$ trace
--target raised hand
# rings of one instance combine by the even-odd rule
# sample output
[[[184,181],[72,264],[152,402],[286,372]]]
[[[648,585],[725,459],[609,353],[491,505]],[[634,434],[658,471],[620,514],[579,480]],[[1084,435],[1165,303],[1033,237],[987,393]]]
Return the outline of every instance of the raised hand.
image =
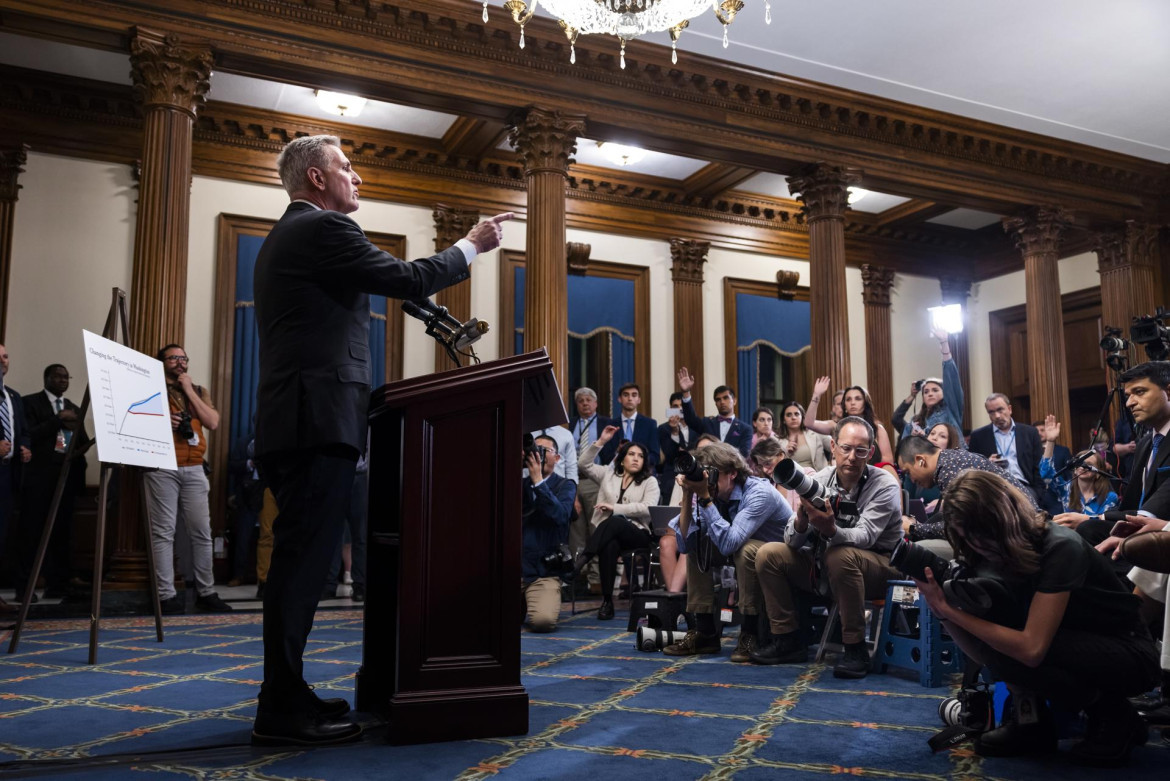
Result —
[[[932,335],[941,343],[939,344],[947,343],[949,339],[949,332],[941,328],[937,328],[932,331]]]
[[[604,428],[598,438],[598,442],[603,444],[608,443],[619,430],[617,426],[610,425]]]
[[[1056,419],[1055,415],[1050,414],[1045,417],[1045,426],[1044,441],[1054,443],[1058,441],[1061,429],[1061,424]]]
[[[693,376],[689,372],[686,367],[681,367],[678,371],[677,375],[678,387],[685,394],[689,394],[695,383]]]
[[[813,393],[814,398],[821,398],[828,389],[831,383],[831,379],[828,375],[817,378],[814,384]]]
[[[480,222],[469,231],[466,237],[476,248],[477,253],[488,252],[497,248],[501,242],[502,236],[501,223],[513,219],[515,213],[505,212]]]
[[[911,399],[917,396],[920,390],[918,385],[918,381],[912,381],[909,397]]]

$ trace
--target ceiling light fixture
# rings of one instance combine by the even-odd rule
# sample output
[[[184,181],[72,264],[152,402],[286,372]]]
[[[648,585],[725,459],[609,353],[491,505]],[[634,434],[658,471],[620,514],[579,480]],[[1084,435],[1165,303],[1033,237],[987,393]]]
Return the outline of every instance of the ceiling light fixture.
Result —
[[[639,162],[645,157],[645,150],[631,146],[609,142],[598,141],[596,145],[609,162],[618,166],[629,166]]]
[[[328,113],[338,116],[354,118],[359,115],[367,102],[366,98],[343,93],[324,90],[315,90],[315,95],[319,108]]]
[[[620,67],[625,68],[625,48],[628,40],[653,32],[668,31],[671,40],[672,62],[677,64],[677,41],[691,19],[710,8],[723,26],[723,45],[726,49],[729,44],[727,29],[744,5],[743,0],[529,0],[506,0],[503,4],[520,28],[519,47],[525,47],[524,28],[536,11],[538,3],[542,3],[550,14],[557,18],[570,44],[570,62],[575,64],[575,42],[579,34],[602,34],[618,36],[621,47]],[[765,23],[771,24],[771,0],[765,0]],[[483,0],[483,22],[488,23],[488,0]]]
[[[868,195],[869,191],[861,188],[849,187],[848,192],[849,197],[848,200],[850,206],[854,205]]]

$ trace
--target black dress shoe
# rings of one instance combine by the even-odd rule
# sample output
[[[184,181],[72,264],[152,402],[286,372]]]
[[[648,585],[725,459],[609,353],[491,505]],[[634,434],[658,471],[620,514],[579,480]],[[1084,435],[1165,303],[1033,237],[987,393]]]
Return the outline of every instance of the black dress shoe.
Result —
[[[611,600],[604,600],[599,608],[597,616],[598,620],[612,620],[614,617],[614,606]]]
[[[364,586],[355,584],[353,587],[353,592],[351,598],[353,602],[364,602],[366,598],[366,591]]]
[[[275,712],[264,709],[258,709],[251,740],[253,745],[262,746],[297,745],[308,746],[329,745],[349,742],[359,739],[362,731],[360,725],[351,722],[328,719],[316,713],[303,711],[283,711]]]
[[[328,719],[333,720],[339,719],[350,712],[350,707],[347,701],[343,698],[322,698],[310,689],[311,704],[318,716]]]
[[[808,650],[798,631],[778,636],[774,636],[771,642],[749,651],[748,655],[751,662],[764,665],[785,664],[802,664],[808,662]]]

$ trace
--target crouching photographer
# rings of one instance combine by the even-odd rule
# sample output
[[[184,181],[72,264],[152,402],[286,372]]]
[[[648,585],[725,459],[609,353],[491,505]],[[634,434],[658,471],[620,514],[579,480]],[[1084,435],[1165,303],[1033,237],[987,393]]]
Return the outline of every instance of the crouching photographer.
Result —
[[[523,480],[522,559],[522,595],[525,601],[525,622],[532,632],[550,632],[556,629],[561,603],[561,576],[572,571],[573,560],[567,546],[570,517],[576,493],[576,483],[554,473],[559,457],[556,440],[546,436],[538,436],[524,449],[524,463],[529,475]]]
[[[719,653],[720,647],[714,616],[715,604],[711,571],[734,559],[739,592],[739,605],[743,621],[738,644],[731,657],[732,662],[746,662],[756,646],[759,596],[755,562],[756,551],[766,542],[781,540],[793,511],[768,480],[751,475],[746,462],[737,448],[722,442],[713,442],[695,451],[690,462],[677,464],[683,489],[680,517],[672,522],[680,552],[687,553],[687,611],[696,614],[696,628],[688,632],[681,641],[664,647],[664,654],[676,656]]]
[[[1047,521],[1016,488],[1001,476],[990,472],[968,471],[956,476],[942,496],[945,532],[965,573],[942,585],[930,566],[915,579],[927,603],[968,657],[984,665],[1012,691],[1012,708],[1006,709],[1001,726],[976,738],[976,752],[991,756],[1011,756],[1055,750],[1057,738],[1053,720],[1045,701],[1074,712],[1083,710],[1088,718],[1086,736],[1071,748],[1074,757],[1088,764],[1109,766],[1127,763],[1131,747],[1145,743],[1148,729],[1125,698],[1150,690],[1160,679],[1157,651],[1139,615],[1138,600],[1122,585],[1105,558],[1095,551],[1075,532]],[[982,581],[986,588],[973,588],[963,580]]]
[[[865,638],[864,600],[883,598],[888,580],[899,575],[888,563],[889,555],[901,539],[901,491],[898,481],[887,472],[866,463],[874,447],[874,431],[864,419],[850,415],[837,423],[832,445],[836,465],[817,472],[812,478],[790,469],[777,475],[781,483],[797,489],[801,496],[800,509],[783,542],[773,542],[761,547],[756,556],[756,567],[774,640],[750,656],[758,664],[806,663],[808,650],[799,627],[794,589],[832,595],[838,606],[845,652],[833,670],[837,678],[864,678],[871,664]],[[778,471],[791,461],[781,461]]]

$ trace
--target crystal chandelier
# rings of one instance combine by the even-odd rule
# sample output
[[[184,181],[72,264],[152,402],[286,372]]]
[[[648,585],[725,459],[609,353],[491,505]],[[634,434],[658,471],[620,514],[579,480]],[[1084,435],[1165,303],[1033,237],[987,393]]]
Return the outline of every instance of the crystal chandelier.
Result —
[[[723,26],[723,47],[727,47],[729,42],[727,29],[744,5],[743,0],[528,0],[506,0],[503,4],[520,28],[519,47],[525,47],[524,27],[533,16],[539,3],[543,3],[547,11],[556,17],[570,44],[570,62],[575,64],[575,41],[580,34],[603,34],[617,36],[621,47],[620,67],[625,68],[625,48],[628,40],[653,32],[668,31],[671,40],[672,62],[677,64],[677,42],[690,20],[710,8]],[[765,23],[771,24],[771,0],[765,0]],[[483,22],[488,23],[488,0],[483,0]]]

